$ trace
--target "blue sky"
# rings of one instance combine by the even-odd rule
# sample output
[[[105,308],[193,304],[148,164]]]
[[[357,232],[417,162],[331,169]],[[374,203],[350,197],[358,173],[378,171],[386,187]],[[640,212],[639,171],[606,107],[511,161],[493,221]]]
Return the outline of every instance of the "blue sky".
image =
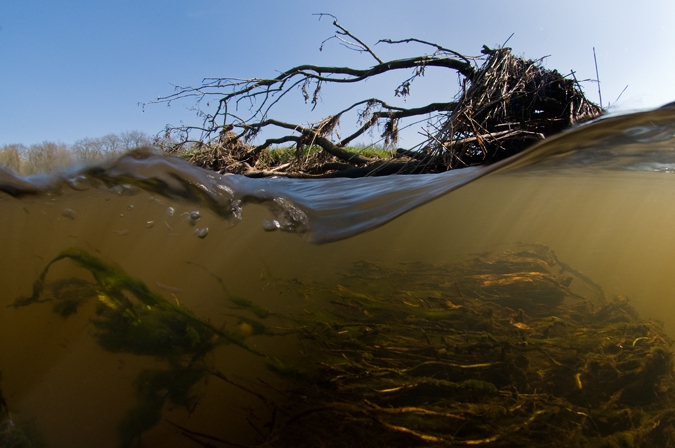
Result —
[[[0,0],[0,145],[19,143],[29,145],[47,140],[72,143],[77,139],[133,130],[156,134],[167,124],[198,123],[189,102],[147,106],[144,112],[138,104],[172,93],[172,84],[197,85],[204,76],[269,77],[294,65],[305,63],[369,67],[374,61],[331,42],[319,53],[320,43],[334,32],[330,20],[319,20],[311,13],[328,12],[370,45],[382,38],[400,39],[414,37],[438,43],[468,55],[478,55],[483,44],[495,47],[514,33],[508,44],[518,54],[531,59],[549,55],[544,66],[566,72],[574,68],[579,79],[595,77],[592,47],[596,47],[604,103],[612,102],[618,111],[652,108],[675,100],[675,3],[671,0],[644,1],[597,0],[555,2],[542,0],[493,1],[409,0],[274,1],[184,0]],[[391,77],[351,90],[326,88],[318,112],[311,114],[298,98],[278,109],[282,117],[302,122],[317,118],[364,96],[379,96],[389,101],[397,82]],[[451,99],[457,81],[430,72],[424,80],[415,82],[408,105]],[[396,48],[380,45],[374,47],[383,60],[411,56],[429,50],[409,45]],[[596,85],[586,84],[587,96],[597,101]],[[616,98],[627,84],[628,88],[617,103]]]

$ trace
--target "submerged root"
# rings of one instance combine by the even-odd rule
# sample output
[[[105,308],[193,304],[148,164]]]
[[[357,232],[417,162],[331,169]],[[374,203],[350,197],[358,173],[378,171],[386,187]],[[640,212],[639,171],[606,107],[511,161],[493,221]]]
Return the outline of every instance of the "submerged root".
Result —
[[[143,433],[159,423],[168,402],[191,413],[201,396],[207,378],[223,381],[244,391],[269,408],[270,419],[254,425],[262,447],[447,447],[476,445],[494,447],[675,447],[675,383],[672,342],[658,323],[640,319],[626,297],[608,299],[599,285],[561,261],[544,245],[522,245],[504,252],[475,255],[455,264],[404,263],[394,266],[365,262],[356,263],[335,283],[303,282],[296,279],[282,284],[285,294],[291,292],[308,299],[303,315],[291,317],[302,348],[301,357],[262,356],[266,366],[291,386],[282,392],[267,386],[257,389],[208,366],[204,358],[219,344],[233,344],[253,355],[263,355],[245,342],[251,335],[286,336],[261,321],[272,314],[250,300],[226,294],[228,308],[237,312],[238,332],[225,330],[195,316],[190,310],[160,296],[116,266],[75,247],[64,251],[48,263],[34,284],[32,296],[15,300],[14,308],[51,301],[54,312],[67,319],[89,300],[97,302],[93,333],[101,347],[112,352],[150,356],[167,361],[165,368],[142,371],[134,385],[137,403],[118,425],[122,446],[136,446]],[[94,281],[47,282],[51,265],[66,259],[91,273]],[[27,434],[15,428],[5,398],[0,390],[0,447]],[[190,441],[206,446],[244,446],[173,423]]]
[[[671,342],[656,322],[640,320],[625,298],[607,300],[600,286],[558,260],[552,250],[536,244],[497,254],[484,254],[450,266],[410,263],[394,267],[364,262],[354,266],[337,286],[293,283],[317,303],[318,308],[299,321],[300,334],[316,369],[299,382],[278,414],[287,416],[276,425],[265,445],[279,447],[383,447],[483,445],[493,447],[632,447],[675,446],[675,380],[673,373]]]

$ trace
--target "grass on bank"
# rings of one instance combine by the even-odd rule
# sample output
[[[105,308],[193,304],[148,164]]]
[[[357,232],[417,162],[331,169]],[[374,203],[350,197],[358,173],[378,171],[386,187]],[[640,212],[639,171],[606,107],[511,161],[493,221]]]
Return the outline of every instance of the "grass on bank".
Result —
[[[286,175],[297,173],[322,174],[327,170],[342,169],[347,165],[344,161],[330,154],[317,145],[296,147],[295,145],[277,146],[258,150],[235,139],[231,142],[183,145],[175,145],[164,149],[166,153],[183,159],[194,165],[210,170],[222,173],[242,174],[255,176],[277,174]],[[387,161],[397,157],[396,149],[373,145],[353,145],[340,149],[366,158],[373,161]]]
[[[263,165],[270,166],[276,166],[291,162],[297,159],[299,155],[295,146],[288,146],[284,147],[274,147],[265,149],[261,155],[259,160]],[[364,146],[353,146],[342,148],[345,150],[366,157],[376,159],[389,159],[395,154],[395,150],[379,147],[362,145]],[[302,151],[302,157],[307,158],[317,155],[322,152],[322,148],[318,146],[313,146]]]

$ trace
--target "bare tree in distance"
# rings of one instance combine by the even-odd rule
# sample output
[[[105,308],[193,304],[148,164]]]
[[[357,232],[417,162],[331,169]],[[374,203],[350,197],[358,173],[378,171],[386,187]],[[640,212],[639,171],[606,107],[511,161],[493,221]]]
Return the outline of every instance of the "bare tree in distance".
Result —
[[[23,155],[29,149],[25,146],[20,144],[9,144],[11,145],[6,145],[0,148],[0,166],[8,169],[16,173],[21,173],[23,159]]]
[[[96,138],[86,138],[76,141],[71,148],[77,160],[86,162],[99,161],[119,156],[126,152],[138,147],[155,145],[155,141],[145,133],[140,131],[129,131],[116,134],[108,134],[102,137]]]
[[[566,77],[553,70],[544,69],[539,61],[526,60],[513,56],[509,48],[491,49],[484,45],[479,56],[467,56],[438,44],[414,38],[397,40],[383,39],[375,44],[399,45],[415,44],[433,52],[429,54],[385,61],[372,48],[343,26],[331,14],[318,14],[319,18],[330,17],[336,30],[334,35],[323,41],[320,48],[333,39],[350,49],[367,55],[375,64],[361,68],[302,64],[284,71],[272,78],[206,78],[196,87],[177,87],[174,93],[160,98],[153,103],[165,103],[185,99],[193,99],[202,124],[167,127],[166,134],[178,141],[172,151],[179,154],[189,148],[192,161],[204,167],[224,172],[236,172],[251,175],[363,175],[401,173],[436,172],[496,161],[516,153],[532,143],[578,122],[598,116],[603,110],[586,99],[573,73]],[[304,125],[272,117],[273,109],[291,92],[299,92],[311,109],[316,108],[323,86],[356,84],[392,72],[404,72],[403,78],[393,90],[393,97],[409,98],[412,83],[424,76],[428,69],[450,70],[459,76],[459,94],[454,98],[417,107],[399,107],[379,98],[362,99],[315,122]],[[349,148],[357,139],[373,129],[380,129],[383,146],[395,148],[395,155],[390,161],[369,157]],[[261,154],[274,145],[295,145],[298,161],[269,169],[260,164]],[[426,136],[425,141],[413,148],[396,148],[403,121],[421,122],[420,132]],[[348,115],[354,119],[354,128],[342,135],[338,128]],[[322,149],[311,160],[306,156],[317,146]],[[266,132],[273,129],[282,136],[265,137]]]
[[[32,145],[25,154],[28,164],[27,174],[48,173],[55,171],[66,166],[72,162],[72,156],[66,144],[46,141],[43,143]]]
[[[142,146],[155,146],[161,148],[168,147],[170,142],[157,140],[140,131],[130,131],[117,134],[110,134],[97,138],[86,138],[78,140],[71,145],[48,141],[28,146],[21,144],[13,144],[0,146],[0,166],[10,170],[19,175],[29,175],[54,172],[75,164],[88,164],[101,162],[116,158],[129,151]]]

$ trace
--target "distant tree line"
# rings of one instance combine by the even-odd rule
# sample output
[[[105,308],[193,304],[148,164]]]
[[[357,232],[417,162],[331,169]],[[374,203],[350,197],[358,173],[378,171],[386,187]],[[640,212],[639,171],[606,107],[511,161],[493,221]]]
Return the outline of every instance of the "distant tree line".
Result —
[[[110,134],[97,138],[86,138],[78,140],[71,145],[48,141],[28,146],[21,144],[8,144],[0,147],[0,166],[10,170],[19,175],[28,175],[53,172],[74,164],[83,163],[94,163],[117,157],[130,150],[142,146],[156,146],[161,148],[165,146],[163,142],[140,131],[130,131],[117,134]]]

